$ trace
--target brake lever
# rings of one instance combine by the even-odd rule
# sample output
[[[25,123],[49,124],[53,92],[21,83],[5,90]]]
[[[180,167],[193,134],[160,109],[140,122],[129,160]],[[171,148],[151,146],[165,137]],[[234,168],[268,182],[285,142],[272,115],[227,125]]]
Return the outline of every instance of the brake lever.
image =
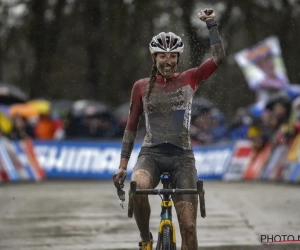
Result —
[[[124,183],[120,183],[121,188],[119,189],[117,189],[117,194],[118,194],[120,206],[124,209],[124,204],[123,204],[125,201],[125,191],[123,190],[124,186]]]

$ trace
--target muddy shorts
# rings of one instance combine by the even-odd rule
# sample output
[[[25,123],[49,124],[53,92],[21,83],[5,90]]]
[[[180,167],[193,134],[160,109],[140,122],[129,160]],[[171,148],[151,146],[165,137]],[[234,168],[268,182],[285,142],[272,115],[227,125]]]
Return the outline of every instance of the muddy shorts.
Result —
[[[132,172],[142,169],[148,171],[152,177],[153,181],[153,187],[151,188],[156,188],[160,181],[160,177],[163,172],[169,172],[172,188],[189,189],[189,188],[196,189],[197,173],[195,166],[195,160],[194,155],[192,150],[184,150],[178,147],[168,143],[164,143],[153,147],[142,147],[140,152],[138,158],[137,162]],[[175,203],[182,200],[193,202],[197,202],[197,195],[173,195],[172,198]]]

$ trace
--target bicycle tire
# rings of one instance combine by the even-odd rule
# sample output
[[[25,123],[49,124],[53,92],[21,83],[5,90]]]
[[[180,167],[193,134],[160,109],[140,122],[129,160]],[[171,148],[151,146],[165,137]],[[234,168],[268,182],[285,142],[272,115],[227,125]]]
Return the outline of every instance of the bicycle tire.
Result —
[[[163,227],[162,234],[162,250],[174,250],[170,247],[172,247],[172,229],[170,225],[166,225]]]

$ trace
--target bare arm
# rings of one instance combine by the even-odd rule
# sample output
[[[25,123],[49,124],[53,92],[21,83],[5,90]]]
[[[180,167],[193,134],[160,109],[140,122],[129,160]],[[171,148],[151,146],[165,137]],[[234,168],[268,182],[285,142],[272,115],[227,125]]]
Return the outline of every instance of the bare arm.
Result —
[[[136,82],[132,90],[130,108],[128,119],[123,138],[122,142],[121,159],[121,167],[125,165],[122,162],[124,163],[127,161],[124,159],[129,159],[133,148],[137,133],[140,117],[142,115],[143,111],[142,97],[140,89],[138,82]],[[127,168],[127,163],[126,166]]]
[[[138,82],[134,84],[132,91],[130,107],[127,124],[125,129],[123,138],[122,142],[121,157],[119,169],[113,176],[113,182],[117,189],[121,189],[124,181],[126,177],[126,171],[129,159],[131,155],[134,145],[137,133],[140,117],[143,112],[142,98]]]

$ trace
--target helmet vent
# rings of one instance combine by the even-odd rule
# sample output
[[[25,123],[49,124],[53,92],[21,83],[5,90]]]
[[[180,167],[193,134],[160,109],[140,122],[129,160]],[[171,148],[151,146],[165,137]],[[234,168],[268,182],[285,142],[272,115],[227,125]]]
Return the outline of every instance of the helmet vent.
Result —
[[[150,53],[153,54],[159,52],[177,52],[180,54],[183,52],[184,46],[180,37],[171,32],[166,32],[168,33],[162,32],[157,35],[153,37],[149,45]]]

